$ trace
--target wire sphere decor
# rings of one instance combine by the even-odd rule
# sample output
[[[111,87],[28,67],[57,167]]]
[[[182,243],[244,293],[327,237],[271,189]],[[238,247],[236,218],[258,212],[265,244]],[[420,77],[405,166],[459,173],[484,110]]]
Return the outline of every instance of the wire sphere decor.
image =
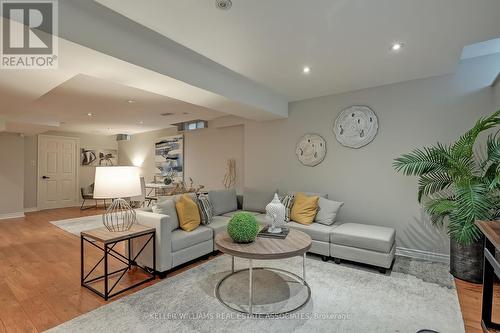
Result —
[[[116,232],[125,231],[129,230],[136,221],[136,213],[126,200],[119,198],[114,200],[102,217],[104,226],[111,232]]]

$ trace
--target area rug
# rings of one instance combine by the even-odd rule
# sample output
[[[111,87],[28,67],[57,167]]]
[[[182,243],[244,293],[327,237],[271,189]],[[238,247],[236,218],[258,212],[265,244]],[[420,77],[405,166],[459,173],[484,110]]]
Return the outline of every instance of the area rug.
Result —
[[[76,218],[54,221],[49,222],[59,228],[63,230],[79,237],[82,231],[86,231],[97,228],[103,227],[103,223],[102,220],[101,215],[97,215],[93,216],[88,216]]]
[[[331,262],[323,262],[312,257],[307,260],[307,280],[311,287],[312,297],[305,307],[292,314],[270,318],[256,318],[244,316],[225,308],[214,296],[214,289],[218,281],[227,274],[230,267],[230,256],[222,255],[208,262],[162,281],[154,285],[76,318],[50,330],[50,332],[210,332],[389,332],[402,332],[415,333],[422,329],[430,329],[444,333],[465,332],[456,291],[453,286],[425,281],[412,275],[393,271],[384,276],[373,269],[355,268],[350,265],[337,265]],[[276,311],[287,309],[301,302],[307,295],[303,286],[293,282],[284,275],[267,271],[254,271],[254,310],[259,311],[271,310]],[[248,299],[248,276],[246,272],[242,272],[225,281],[221,290],[221,297],[232,305],[245,309]],[[256,261],[255,266],[270,266],[289,270],[301,275],[301,257],[267,262]],[[236,268],[246,268],[247,260],[236,259]],[[423,270],[425,262],[416,264]]]

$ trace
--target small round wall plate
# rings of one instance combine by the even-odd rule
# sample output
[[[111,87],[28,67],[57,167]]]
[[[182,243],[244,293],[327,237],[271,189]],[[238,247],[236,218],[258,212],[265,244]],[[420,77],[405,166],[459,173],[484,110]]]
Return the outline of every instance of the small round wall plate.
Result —
[[[347,147],[354,148],[359,148],[365,146],[373,140],[377,134],[378,130],[378,118],[372,109],[366,106],[352,106],[343,110],[336,119],[333,126],[333,131],[338,142]]]
[[[296,149],[296,154],[298,159],[303,165],[313,167],[321,163],[324,159],[326,155],[326,143],[324,139],[320,136],[316,134],[306,134],[300,138],[297,144]]]

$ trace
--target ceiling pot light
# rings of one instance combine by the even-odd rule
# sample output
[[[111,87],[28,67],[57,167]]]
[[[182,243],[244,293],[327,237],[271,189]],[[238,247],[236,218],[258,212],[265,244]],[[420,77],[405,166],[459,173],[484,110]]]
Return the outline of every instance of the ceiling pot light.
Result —
[[[136,100],[129,99],[131,100],[126,101],[131,104],[136,102],[134,101]]]
[[[391,45],[391,50],[396,52],[401,50],[402,49],[404,44],[400,42],[396,42]]]
[[[93,117],[95,115],[92,113],[88,113],[86,114],[90,117]]]
[[[144,121],[139,121],[139,124],[144,124]]]
[[[232,6],[232,1],[230,0],[216,0],[215,4],[217,9],[224,10],[229,10]]]
[[[303,73],[306,74],[310,73],[310,67],[306,66],[303,68]]]

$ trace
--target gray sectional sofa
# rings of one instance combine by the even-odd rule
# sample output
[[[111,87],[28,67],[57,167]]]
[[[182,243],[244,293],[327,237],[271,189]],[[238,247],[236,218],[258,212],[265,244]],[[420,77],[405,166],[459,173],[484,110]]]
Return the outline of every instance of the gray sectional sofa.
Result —
[[[201,257],[206,256],[217,250],[214,241],[215,235],[226,230],[227,225],[231,217],[239,211],[245,211],[253,213],[260,224],[266,224],[270,223],[265,214],[265,207],[272,199],[275,191],[259,191],[246,189],[244,196],[237,196],[236,190],[214,190],[208,193],[208,197],[213,207],[215,216],[209,225],[201,225],[190,233],[180,229],[174,202],[181,196],[160,197],[155,211],[161,210],[162,215],[154,213],[152,208],[141,208],[141,214],[157,218],[141,219],[139,223],[157,228],[157,270],[162,278],[166,276],[167,272],[178,266]],[[333,258],[337,264],[343,259],[378,266],[382,272],[391,267],[393,261],[395,249],[395,230],[390,228],[353,223],[341,223],[337,222],[332,225],[327,225],[316,223],[305,225],[290,221],[287,226],[304,232],[312,238],[312,245],[310,252],[320,255],[324,261]],[[138,263],[151,268],[151,253],[143,252],[137,259]],[[136,240],[132,246],[132,250],[139,248],[141,240]],[[190,195],[196,200],[196,194]],[[316,194],[326,198],[325,194]]]

